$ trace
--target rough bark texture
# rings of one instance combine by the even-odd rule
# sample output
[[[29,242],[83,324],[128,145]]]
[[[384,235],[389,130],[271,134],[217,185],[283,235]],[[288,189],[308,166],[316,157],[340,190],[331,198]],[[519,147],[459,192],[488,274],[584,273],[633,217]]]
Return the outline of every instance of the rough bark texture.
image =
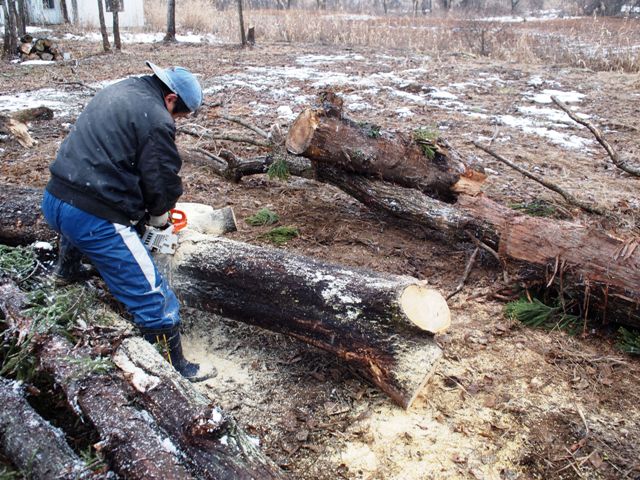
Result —
[[[258,449],[244,431],[240,429],[234,419],[219,408],[213,405],[186,380],[176,373],[149,343],[140,338],[132,338],[124,340],[114,356],[115,363],[121,368],[129,382],[141,395],[143,404],[157,420],[159,425],[175,439],[191,472],[199,479],[235,479],[239,480],[284,478],[282,471]]]
[[[66,442],[64,433],[50,424],[34,411],[24,398],[22,387],[17,383],[6,379],[0,378],[0,443],[0,449],[22,472],[30,472],[30,478],[47,479],[65,479],[72,480],[86,478],[90,476],[83,462],[73,451]]]
[[[55,232],[49,228],[41,212],[40,207],[42,200],[42,190],[3,183],[0,186],[0,206],[2,213],[0,217],[0,243],[8,245],[23,245],[32,243],[36,241],[53,241],[56,237]]]
[[[188,305],[289,335],[333,353],[358,368],[401,406],[408,408],[424,384],[441,353],[431,336],[408,319],[401,306],[401,298],[408,289],[418,283],[416,279],[341,267],[275,249],[262,248],[221,238],[192,234],[183,238],[174,260],[173,287]],[[433,316],[445,315],[447,325],[449,312],[440,294],[432,303],[424,302],[422,309],[433,308]]]
[[[429,229],[437,236],[448,241],[468,241],[470,234],[496,245],[498,241],[498,235],[492,225],[481,218],[468,214],[455,206],[430,197],[415,189],[402,187],[386,182],[378,181],[362,176],[349,174],[334,168],[318,168],[317,173],[317,179],[323,182],[332,184],[371,208],[392,216]]]
[[[590,308],[600,312],[599,316],[605,321],[640,327],[640,251],[637,240],[625,242],[601,231],[571,222],[522,215],[483,196],[472,197],[461,195],[458,200],[458,206],[469,214],[490,222],[498,233],[500,240],[498,254],[522,270],[534,270],[525,274],[531,281],[550,285],[554,283],[569,292],[583,293],[584,309]]]
[[[189,479],[193,478],[182,465],[171,442],[144,410],[138,409],[132,401],[134,398],[127,384],[116,374],[94,374],[87,366],[91,365],[92,359],[88,352],[74,350],[68,341],[56,336],[48,336],[43,341],[38,355],[42,368],[51,374],[57,384],[64,392],[71,407],[90,420],[100,435],[102,449],[109,460],[113,470],[123,477],[130,479]]]
[[[413,138],[398,134],[394,135],[380,132],[379,127],[369,124],[359,124],[344,117],[342,113],[342,101],[331,93],[324,93],[322,108],[307,110],[300,114],[289,130],[286,141],[287,149],[290,153],[307,157],[318,166],[334,167],[349,173],[355,173],[392,182],[398,185],[418,189],[433,197],[452,201],[455,197],[455,185],[462,179],[479,175],[470,170],[461,162],[457,160],[446,143],[429,139],[426,133],[415,133]]]

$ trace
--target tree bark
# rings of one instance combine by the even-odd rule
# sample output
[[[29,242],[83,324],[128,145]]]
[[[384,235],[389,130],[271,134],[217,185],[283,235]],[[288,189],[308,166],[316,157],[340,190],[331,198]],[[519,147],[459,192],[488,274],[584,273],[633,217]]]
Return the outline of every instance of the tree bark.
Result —
[[[241,38],[241,44],[244,48],[247,44],[247,43],[244,24],[243,13],[243,8],[242,1],[244,0],[237,0],[239,19],[240,30]]]
[[[282,471],[257,448],[232,417],[213,405],[186,380],[175,372],[150,343],[138,337],[124,340],[114,355],[114,361],[121,369],[132,386],[138,390],[143,404],[157,420],[160,427],[174,438],[191,472],[199,479],[235,479],[240,480],[261,479],[284,479]],[[148,382],[139,382],[144,376],[152,381],[151,387]]]
[[[43,339],[38,355],[42,369],[52,375],[56,384],[64,391],[70,407],[89,419],[100,435],[101,441],[100,446],[107,456],[114,471],[123,477],[131,479],[189,479],[193,478],[181,463],[170,440],[165,439],[164,435],[133,402],[134,395],[125,382],[116,373],[99,374],[93,373],[85,366],[91,364],[93,359],[89,353],[80,349],[74,349],[68,341],[60,337],[51,335]]]
[[[573,223],[521,215],[482,196],[469,187],[483,179],[465,167],[463,176],[456,180],[455,172],[464,170],[456,166],[462,162],[457,158],[450,159],[446,151],[438,150],[440,155],[435,174],[428,173],[420,178],[420,172],[434,166],[421,164],[417,158],[410,159],[412,147],[393,138],[367,135],[371,125],[362,126],[342,116],[342,103],[326,93],[322,108],[303,112],[294,123],[287,138],[287,148],[308,158],[316,165],[318,179],[334,184],[364,203],[399,218],[438,230],[447,237],[459,240],[472,237],[481,240],[497,250],[503,266],[517,270],[519,278],[526,286],[554,287],[563,295],[579,300],[580,315],[594,314],[606,322],[614,322],[635,327],[640,327],[640,248],[636,248],[640,240],[634,239],[625,242],[600,231]],[[394,184],[375,182],[372,177],[382,178]],[[443,198],[456,203],[448,204],[438,200]],[[353,151],[362,151],[363,155],[352,155]],[[403,180],[402,175],[408,176],[411,181]]]
[[[120,0],[112,0],[112,6],[113,26],[114,46],[117,51],[120,51],[122,47],[119,26],[119,18]]]
[[[63,19],[65,24],[69,24],[70,22],[68,7],[67,2],[66,0],[61,0],[60,3],[63,15]]]
[[[12,246],[30,244],[37,241],[55,241],[56,233],[50,229],[41,213],[40,206],[42,202],[42,190],[3,183],[0,186],[0,205],[3,213],[0,217],[0,243]]]
[[[439,293],[411,277],[384,274],[338,266],[276,249],[259,247],[216,237],[192,234],[186,230],[174,259],[172,285],[181,299],[188,305],[292,336],[334,354],[357,368],[401,406],[408,408],[428,378],[441,352],[428,332],[440,332],[450,325],[449,309]]]
[[[163,41],[168,42],[176,42],[176,27],[175,18],[176,0],[167,0],[167,31]]]
[[[392,182],[398,185],[417,189],[435,198],[453,201],[456,193],[473,188],[474,193],[478,192],[484,176],[467,168],[454,151],[442,140],[436,140],[428,131],[416,131],[413,138],[401,135],[382,134],[378,126],[365,123],[359,124],[345,117],[342,112],[342,100],[331,92],[325,92],[321,97],[322,107],[315,109],[308,109],[299,115],[290,128],[286,140],[287,150],[292,154],[305,156],[319,167],[334,167],[349,173],[355,173]]]
[[[13,57],[17,54],[17,40],[16,17],[16,13],[15,0],[6,0],[2,3],[4,18],[4,32],[3,55],[3,59],[9,59]]]
[[[102,38],[103,50],[105,52],[109,52],[111,48],[110,45],[109,38],[106,26],[105,18],[104,13],[103,0],[97,0],[99,17],[100,26],[100,30]]]
[[[72,480],[86,478],[90,476],[83,461],[76,455],[66,442],[63,433],[41,417],[25,400],[22,385],[0,377],[0,403],[2,407],[0,411],[0,448],[18,469],[24,472],[29,472],[31,478],[67,479]]]

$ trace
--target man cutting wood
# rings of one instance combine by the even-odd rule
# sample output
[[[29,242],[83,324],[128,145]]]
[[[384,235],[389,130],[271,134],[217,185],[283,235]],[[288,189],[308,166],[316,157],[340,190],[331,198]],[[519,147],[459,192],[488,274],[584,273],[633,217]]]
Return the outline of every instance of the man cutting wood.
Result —
[[[81,255],[88,257],[117,299],[123,303],[146,339],[162,345],[167,359],[185,378],[202,379],[199,365],[184,359],[181,346],[179,303],[173,291],[160,273],[137,233],[147,224],[158,227],[165,226],[169,213],[182,193],[182,183],[178,174],[182,164],[175,142],[175,119],[194,113],[202,104],[203,96],[199,82],[191,72],[181,67],[161,68],[147,61],[154,74],[122,80],[103,89],[90,102],[61,146],[55,160],[50,167],[51,177],[45,191],[42,207],[46,220],[60,235],[60,257],[55,273],[62,281],[76,281],[81,274]]]

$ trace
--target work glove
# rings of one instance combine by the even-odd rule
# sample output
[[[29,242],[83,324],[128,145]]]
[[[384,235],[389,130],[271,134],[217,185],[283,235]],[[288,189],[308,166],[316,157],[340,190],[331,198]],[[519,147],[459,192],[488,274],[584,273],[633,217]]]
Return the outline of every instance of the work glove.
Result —
[[[164,227],[168,224],[169,220],[169,212],[167,212],[161,215],[157,216],[150,215],[148,223],[151,227],[162,228]]]

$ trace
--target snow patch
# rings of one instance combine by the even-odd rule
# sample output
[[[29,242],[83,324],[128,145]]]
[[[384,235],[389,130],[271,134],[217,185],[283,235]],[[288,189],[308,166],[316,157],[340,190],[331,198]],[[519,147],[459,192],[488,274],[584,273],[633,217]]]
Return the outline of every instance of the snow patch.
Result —
[[[284,119],[288,121],[290,121],[294,120],[297,116],[292,110],[289,106],[281,106],[277,108],[278,119],[279,118]]]
[[[408,107],[402,107],[395,110],[395,111],[400,118],[407,118],[415,115],[414,114]]]
[[[177,455],[178,451],[178,450],[171,440],[171,439],[167,437],[161,442],[161,446],[163,450],[170,454]]]
[[[534,134],[549,139],[551,142],[569,149],[582,150],[592,143],[591,139],[587,139],[570,134],[561,133],[541,125],[533,119],[522,117],[518,117],[511,115],[502,115],[494,117],[498,123],[519,129],[526,133]]]
[[[33,244],[33,248],[35,249],[44,250],[49,250],[49,251],[53,250],[53,247],[51,243],[43,241],[38,241]]]
[[[311,54],[305,55],[296,58],[295,62],[301,65],[313,65],[328,64],[342,62],[361,61],[366,59],[362,55],[356,54],[332,55],[316,55]]]
[[[44,66],[54,64],[56,63],[56,61],[50,60],[28,60],[20,63],[20,65],[24,66],[28,66],[37,65]]]
[[[564,103],[576,103],[581,102],[585,95],[578,92],[574,91],[565,92],[560,90],[546,89],[541,92],[542,93],[534,94],[531,98],[531,100],[536,103],[547,104],[552,103],[551,97],[554,96]]]

